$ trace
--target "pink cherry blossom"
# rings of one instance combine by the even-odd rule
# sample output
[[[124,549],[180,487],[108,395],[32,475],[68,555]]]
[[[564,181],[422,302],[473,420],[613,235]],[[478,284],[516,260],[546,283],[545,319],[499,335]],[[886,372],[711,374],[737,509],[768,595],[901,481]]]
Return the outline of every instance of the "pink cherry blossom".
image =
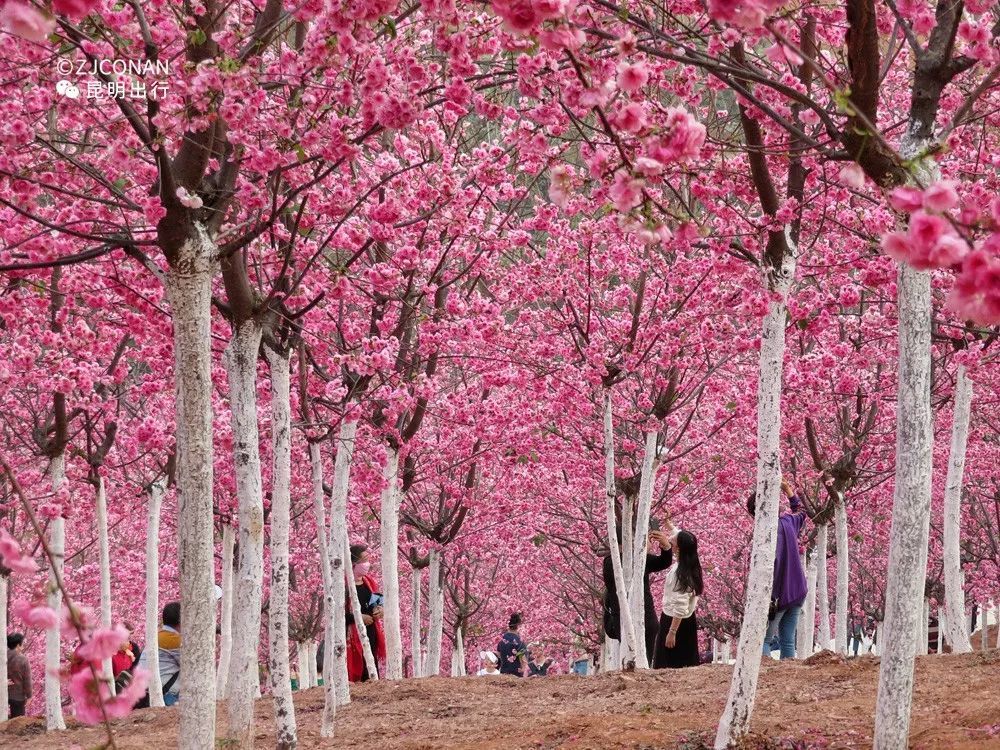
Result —
[[[100,628],[93,631],[88,638],[80,647],[77,653],[84,660],[95,662],[100,662],[104,659],[109,658],[119,650],[123,644],[127,643],[129,635],[128,631],[120,624],[111,628]]]
[[[26,575],[36,572],[39,568],[35,560],[22,552],[20,544],[5,530],[0,529],[0,562],[9,569],[15,572]]]
[[[45,605],[35,605],[23,600],[15,602],[12,607],[13,613],[23,621],[26,626],[43,629],[49,629],[57,627],[59,620],[57,613],[52,609]]]
[[[627,212],[639,205],[642,200],[642,181],[635,178],[624,171],[618,171],[609,192],[616,210],[623,212]]]
[[[619,66],[617,82],[620,89],[628,93],[632,93],[637,91],[647,84],[649,76],[649,71],[648,66],[644,63],[640,62],[631,64],[624,63]]]
[[[17,0],[9,0],[0,10],[0,26],[6,29],[12,33],[29,41],[39,43],[44,42],[55,27],[55,21],[28,5]]]

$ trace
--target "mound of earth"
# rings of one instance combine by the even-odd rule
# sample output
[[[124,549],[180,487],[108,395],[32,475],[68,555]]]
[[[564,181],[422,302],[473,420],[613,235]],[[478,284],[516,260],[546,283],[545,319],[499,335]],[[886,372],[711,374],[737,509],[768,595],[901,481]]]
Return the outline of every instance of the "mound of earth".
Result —
[[[315,689],[295,694],[301,748],[368,748],[382,750],[496,750],[512,748],[634,749],[677,748],[696,750],[709,746],[728,691],[731,666],[706,665],[690,669],[581,677],[572,675],[527,679],[505,678],[436,678],[355,685],[351,704],[338,710],[336,738],[319,738],[323,691]],[[870,748],[878,671],[878,659],[862,657],[818,663],[764,661],[751,736],[744,747],[759,750],[785,748]],[[917,662],[910,744],[912,748],[1000,749],[1000,650],[974,654],[919,657]],[[176,747],[177,709],[143,709],[114,724],[117,746],[123,750]],[[41,718],[31,718],[0,725],[0,746],[29,750],[98,746],[102,741],[102,729],[90,727],[43,735]],[[266,697],[257,703],[258,748],[274,746],[272,705]],[[220,704],[220,728],[226,711]]]

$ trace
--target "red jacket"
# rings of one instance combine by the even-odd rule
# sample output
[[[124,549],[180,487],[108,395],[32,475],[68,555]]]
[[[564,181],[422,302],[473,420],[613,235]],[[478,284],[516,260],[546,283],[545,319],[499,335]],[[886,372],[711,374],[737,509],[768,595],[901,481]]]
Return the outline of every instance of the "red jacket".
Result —
[[[355,623],[348,628],[347,639],[347,661],[349,681],[356,682],[361,679],[365,666],[363,648],[357,627],[359,623]],[[371,644],[373,655],[377,663],[385,659],[386,654],[383,624],[381,618],[375,620],[376,642]],[[362,580],[373,593],[378,590],[374,579],[370,576],[363,576]],[[348,590],[346,601],[346,608],[348,612],[352,611],[350,595]]]

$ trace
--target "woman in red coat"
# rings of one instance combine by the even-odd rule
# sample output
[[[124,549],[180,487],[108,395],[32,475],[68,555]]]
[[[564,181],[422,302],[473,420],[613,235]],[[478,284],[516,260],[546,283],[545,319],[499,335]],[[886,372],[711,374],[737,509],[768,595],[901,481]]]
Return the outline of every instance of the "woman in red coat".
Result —
[[[369,575],[370,566],[366,544],[357,544],[350,547],[355,584],[363,620],[370,645],[377,665],[386,658],[385,641],[382,619],[383,612],[380,593],[373,577]],[[347,657],[348,677],[351,682],[364,681],[369,679],[368,669],[364,659],[362,643],[352,610],[349,590],[346,601],[347,645]]]

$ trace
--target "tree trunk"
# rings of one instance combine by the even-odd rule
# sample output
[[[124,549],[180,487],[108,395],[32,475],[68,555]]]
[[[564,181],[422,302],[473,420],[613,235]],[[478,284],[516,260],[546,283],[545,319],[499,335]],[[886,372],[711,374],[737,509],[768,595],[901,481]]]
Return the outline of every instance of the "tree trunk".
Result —
[[[272,421],[271,428],[273,462],[272,479],[270,551],[271,559],[270,595],[268,608],[269,626],[269,658],[271,689],[274,705],[276,728],[276,749],[281,750],[293,750],[297,745],[296,720],[290,682],[288,627],[289,617],[289,535],[291,464],[290,363],[288,355],[268,347],[264,350],[270,369]]]
[[[636,654],[636,632],[628,599],[628,591],[625,585],[621,553],[616,533],[615,506],[616,489],[614,472],[615,464],[613,423],[611,393],[610,388],[604,391],[604,427],[603,431],[605,460],[606,517],[609,548],[612,562],[620,614],[620,627],[623,638],[620,646],[630,655]],[[628,525],[624,516],[622,520],[623,542],[625,538],[624,529]]]
[[[347,640],[345,615],[348,583],[345,558],[349,558],[349,542],[347,528],[347,504],[358,422],[354,420],[348,420],[345,414],[340,426],[331,493],[331,516],[329,545],[331,578],[333,599],[330,605],[333,645],[331,669],[337,705],[346,705],[351,701],[346,658],[347,652]]]
[[[335,729],[336,707],[351,702],[346,660],[346,625],[343,613],[347,610],[345,597],[348,586],[345,559],[348,554],[347,515],[347,498],[357,422],[347,420],[346,415],[342,420],[338,434],[331,499],[330,529],[328,543],[330,570],[330,587],[325,596],[325,608],[327,615],[324,655],[324,689],[324,708],[321,721],[321,737],[332,737]]]
[[[423,574],[423,568],[413,567],[411,574],[411,652],[412,676],[416,678],[424,677],[421,643],[421,581]]]
[[[375,681],[379,679],[377,666],[371,644],[368,638],[366,627],[359,627],[358,631],[362,647],[363,655],[368,672],[370,680]],[[362,614],[356,586],[349,586],[348,590],[354,623],[362,623]],[[355,577],[347,543],[345,543],[345,559],[347,570],[347,579],[353,581]]]
[[[391,679],[402,679],[402,652],[400,622],[398,560],[398,522],[399,502],[398,467],[399,451],[391,444],[387,449],[386,463],[383,474],[386,485],[381,498],[381,563],[383,579],[384,613],[384,626],[386,645],[386,678]]]
[[[108,531],[106,489],[103,477],[98,475],[96,493],[96,519],[99,547],[100,585],[100,619],[102,627],[110,629],[112,622],[111,586]],[[110,676],[109,690],[113,696],[115,692],[115,676],[113,672],[111,658],[103,659],[102,670],[104,674]]]
[[[45,630],[45,665],[44,680],[46,723],[46,731],[66,729],[61,702],[61,686],[59,672],[62,655],[61,648],[60,629],[56,627]],[[65,519],[60,515],[50,521],[48,545],[55,563],[55,568],[61,576],[63,570],[65,546]],[[57,495],[65,480],[64,454],[60,453],[51,459],[48,471],[53,494]],[[48,606],[58,613],[62,610],[62,594],[56,584],[56,570],[49,573],[50,592],[48,598]]]
[[[837,551],[837,571],[835,623],[835,652],[846,656],[847,652],[849,563],[848,544],[848,536],[846,506],[842,493],[835,505],[835,527]]]
[[[630,594],[633,622],[644,629],[645,618],[644,583],[645,563],[647,554],[650,517],[656,472],[657,431],[651,430],[646,432],[644,456],[641,472],[636,515],[636,524]],[[637,637],[636,664],[637,668],[648,668],[652,655],[646,653],[645,637]]]
[[[332,621],[332,614],[327,603],[333,600],[333,586],[330,567],[330,554],[328,532],[326,520],[325,497],[323,486],[323,471],[320,447],[317,442],[309,442],[309,448],[314,516],[316,527],[316,543],[319,555],[323,587],[324,617],[326,642],[332,642],[332,637],[329,632],[329,626]],[[333,648],[324,648],[323,678],[325,685],[331,683],[332,657]]]
[[[222,562],[221,567],[222,587],[219,657],[216,691],[219,698],[224,699],[227,694],[227,683],[231,657],[232,641],[233,568],[234,545],[235,541],[234,530],[231,524],[224,523],[222,533]]]
[[[261,613],[264,529],[257,403],[257,365],[262,333],[260,324],[251,318],[235,330],[223,357],[229,380],[229,399],[232,418],[233,454],[237,496],[239,503],[239,559],[233,617],[239,624],[233,635],[227,703],[228,713],[227,736],[234,747],[246,750],[254,746],[253,701],[259,686],[258,652],[261,626]]]
[[[829,524],[822,524],[817,527],[816,545],[817,565],[817,606],[819,617],[818,634],[820,650],[829,650],[831,638],[830,631],[829,610],[828,568],[827,561]]]
[[[196,225],[196,234],[180,248],[177,259],[166,275],[166,289],[172,313],[175,359],[179,496],[177,516],[178,558],[184,637],[181,653],[181,686],[184,696],[179,706],[178,750],[203,750],[215,745],[215,682],[213,670],[205,666],[215,664],[215,627],[213,505],[212,358],[210,322],[211,282],[216,263],[217,250],[202,227]]]
[[[459,677],[466,676],[464,638],[462,628],[460,627],[456,630],[452,656],[452,671],[451,673],[453,677]]]
[[[730,689],[715,741],[715,748],[725,748],[741,739],[749,730],[756,694],[771,591],[775,556],[781,474],[780,454],[782,377],[785,344],[786,300],[795,267],[795,246],[786,228],[786,251],[780,269],[773,269],[773,287],[777,297],[771,301],[761,331],[758,404],[756,510],[744,614]]]
[[[0,643],[5,645],[8,633],[8,579],[6,575],[0,574]],[[8,681],[7,658],[0,658],[0,722],[6,721],[9,715],[8,690]]]
[[[944,499],[943,537],[944,607],[947,641],[953,653],[966,653],[971,651],[971,643],[963,625],[965,609],[964,589],[961,571],[960,550],[961,516],[961,497],[969,429],[972,395],[972,381],[968,378],[965,365],[959,365],[954,396],[954,406],[951,443]]]
[[[947,624],[947,618],[944,606],[938,606],[938,623],[937,634],[936,653],[939,655],[943,654],[944,634]]]
[[[164,707],[159,666],[158,633],[159,611],[159,538],[160,511],[166,488],[165,479],[156,479],[150,486],[147,514],[145,597],[145,646],[146,666],[150,672],[148,685],[150,707]]]
[[[443,635],[444,596],[443,583],[442,556],[440,551],[432,548],[429,553],[430,560],[428,580],[429,620],[427,644],[427,653],[424,671],[424,676],[438,676],[440,672],[441,651]]]
[[[981,608],[981,651],[985,651],[989,649],[988,642],[988,611],[989,613],[988,603],[984,602]]]
[[[804,657],[811,656],[814,650],[815,634],[816,592],[818,572],[817,557],[815,550],[811,554],[807,554],[807,563],[806,570],[808,591],[803,613],[801,618],[804,625],[802,644],[802,650]]]
[[[924,593],[932,466],[932,418],[930,404],[931,283],[929,274],[902,264],[898,271],[899,360],[895,488],[891,526],[883,644],[878,687],[874,741],[875,750],[892,750],[907,746],[913,683],[914,650],[912,645],[919,627],[916,604]]]

